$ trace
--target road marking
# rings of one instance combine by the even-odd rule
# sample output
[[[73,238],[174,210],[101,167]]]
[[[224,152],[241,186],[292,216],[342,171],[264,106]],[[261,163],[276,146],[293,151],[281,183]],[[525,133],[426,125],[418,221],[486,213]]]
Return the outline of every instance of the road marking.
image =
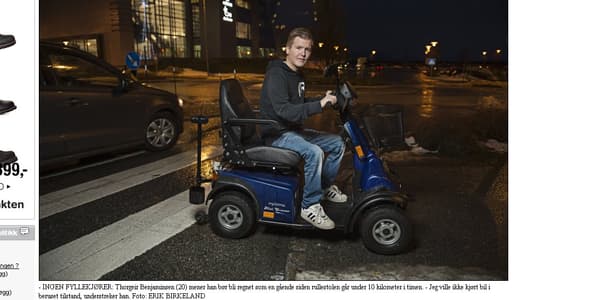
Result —
[[[112,159],[106,160],[99,162],[79,167],[51,174],[41,177],[40,176],[40,180],[42,180],[60,176],[72,173],[83,170],[102,165],[132,157],[134,157],[148,152],[146,151],[138,151],[136,152],[116,157]]]
[[[184,168],[192,165],[196,163],[196,150],[191,150],[131,169],[97,179],[40,196],[40,218],[44,218],[61,212],[93,201],[140,184],[149,181],[158,177]],[[216,157],[222,153],[222,147],[218,146],[203,146],[202,160],[210,159]]]
[[[188,191],[185,191],[137,213],[48,252],[40,256],[40,280],[97,280],[104,275],[156,246],[195,223],[194,214],[205,206],[190,205],[188,198]],[[210,184],[204,184],[207,195],[210,191]]]

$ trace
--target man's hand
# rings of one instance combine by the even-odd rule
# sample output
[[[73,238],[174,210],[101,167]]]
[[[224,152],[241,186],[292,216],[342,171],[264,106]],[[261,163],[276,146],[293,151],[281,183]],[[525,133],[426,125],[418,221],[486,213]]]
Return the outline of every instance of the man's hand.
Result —
[[[323,108],[328,104],[326,103],[331,103],[331,105],[333,105],[337,103],[337,99],[335,95],[333,95],[331,90],[327,90],[326,92],[326,96],[321,99],[320,102],[321,107]]]

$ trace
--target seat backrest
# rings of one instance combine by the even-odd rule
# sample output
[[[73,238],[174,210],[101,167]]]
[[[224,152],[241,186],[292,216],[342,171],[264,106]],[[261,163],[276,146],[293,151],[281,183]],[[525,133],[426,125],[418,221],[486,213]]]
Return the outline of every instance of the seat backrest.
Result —
[[[244,96],[240,82],[235,79],[227,79],[221,81],[220,88],[220,105],[222,124],[231,119],[255,119],[256,115],[253,111],[246,97]],[[240,138],[241,145],[254,144],[261,140],[260,139],[257,134],[256,125],[250,124],[232,128],[236,136]]]

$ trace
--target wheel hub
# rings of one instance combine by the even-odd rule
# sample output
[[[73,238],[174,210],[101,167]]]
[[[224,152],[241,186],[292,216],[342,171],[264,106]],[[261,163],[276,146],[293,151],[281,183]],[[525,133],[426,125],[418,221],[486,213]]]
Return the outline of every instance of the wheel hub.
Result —
[[[167,119],[161,118],[162,119],[157,119],[150,123],[148,127],[147,134],[147,139],[150,144],[155,147],[163,147],[169,144],[175,136],[175,127],[173,123]]]
[[[389,245],[393,244],[399,240],[401,235],[401,229],[397,222],[393,220],[389,219],[382,219],[375,223],[372,230],[372,235],[376,242],[385,245]]]
[[[218,218],[220,225],[227,229],[231,230],[236,229],[242,225],[243,219],[243,215],[241,211],[238,207],[231,205],[225,205],[219,209],[218,214]]]

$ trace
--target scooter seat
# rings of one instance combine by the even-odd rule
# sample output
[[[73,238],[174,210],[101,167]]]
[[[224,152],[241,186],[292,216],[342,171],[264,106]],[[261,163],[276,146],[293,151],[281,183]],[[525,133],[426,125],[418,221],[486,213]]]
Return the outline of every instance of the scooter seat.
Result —
[[[247,157],[254,162],[261,165],[283,165],[289,167],[295,167],[300,163],[301,159],[300,155],[296,152],[287,149],[274,147],[264,146],[256,146],[245,150]]]

